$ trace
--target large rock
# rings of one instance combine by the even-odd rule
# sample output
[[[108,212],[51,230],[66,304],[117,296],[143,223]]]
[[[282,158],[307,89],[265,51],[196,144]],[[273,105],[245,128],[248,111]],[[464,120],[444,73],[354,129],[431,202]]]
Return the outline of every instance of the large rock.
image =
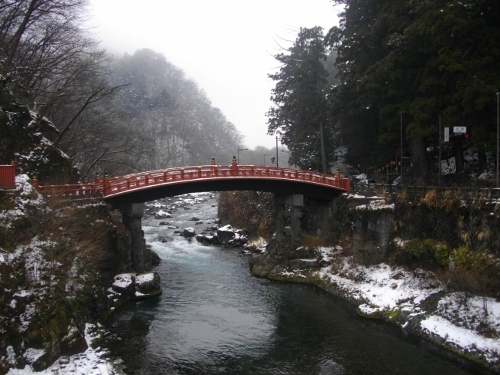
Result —
[[[161,259],[159,255],[155,252],[152,251],[151,253],[152,257],[152,264],[153,266],[157,266],[161,263]]]
[[[206,245],[211,244],[217,244],[219,243],[213,240],[217,237],[209,234],[198,234],[200,235],[196,235],[196,237],[197,241],[201,243]]]
[[[172,215],[169,213],[163,210],[159,210],[155,215],[155,219],[172,218]]]
[[[161,293],[160,276],[155,272],[144,274],[136,275],[136,285],[135,283],[136,291],[136,297],[148,296],[155,295]]]
[[[320,266],[319,262],[315,259],[294,259],[290,261],[290,268],[293,270],[303,270],[318,269]]]
[[[222,227],[217,230],[217,236],[221,244],[228,244],[235,236],[235,234],[231,225],[225,225],[227,226]]]
[[[190,227],[187,227],[186,229],[185,227],[182,233],[183,236],[188,238],[189,237],[193,237],[195,236],[195,232],[194,228]]]
[[[112,289],[116,292],[125,297],[130,297],[135,296],[135,274],[131,273],[126,273],[122,274],[114,276],[114,281],[112,285]]]
[[[289,252],[289,259],[309,259],[318,258],[319,254],[316,249],[306,246],[301,246]]]

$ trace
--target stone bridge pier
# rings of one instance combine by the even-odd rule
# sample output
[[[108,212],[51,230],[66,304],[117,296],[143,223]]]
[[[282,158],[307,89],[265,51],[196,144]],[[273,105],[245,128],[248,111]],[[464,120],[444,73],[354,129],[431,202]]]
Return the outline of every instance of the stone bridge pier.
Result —
[[[304,196],[299,194],[289,195],[275,194],[276,225],[276,239],[280,240],[286,237],[290,237],[293,241],[299,239],[301,234],[301,227],[300,222],[302,215],[302,209],[304,202]]]
[[[144,203],[135,203],[133,204],[123,204],[120,209],[122,216],[122,223],[130,235],[130,249],[129,258],[127,263],[131,263],[134,270],[139,273],[149,270],[151,267],[146,258],[146,247],[141,220],[144,215]]]
[[[275,194],[276,226],[276,238],[279,240],[287,237],[296,240],[300,239],[302,230],[310,231],[312,235],[322,236],[327,235],[331,228],[333,218],[337,211],[337,198],[330,200],[321,200],[309,198],[297,194],[289,195]]]

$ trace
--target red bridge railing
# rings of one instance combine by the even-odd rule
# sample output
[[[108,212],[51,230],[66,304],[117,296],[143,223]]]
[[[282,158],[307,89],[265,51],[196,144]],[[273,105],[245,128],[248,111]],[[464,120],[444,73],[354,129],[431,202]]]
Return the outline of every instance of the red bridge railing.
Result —
[[[32,184],[41,192],[53,191],[57,194],[62,194],[68,196],[81,196],[100,195],[106,198],[124,194],[125,192],[152,186],[206,179],[234,179],[251,177],[272,180],[307,181],[308,183],[331,187],[350,192],[350,180],[337,175],[327,175],[316,172],[277,167],[240,165],[234,164],[227,166],[212,165],[176,168],[145,172],[123,176],[110,178],[106,176],[102,180],[98,175],[94,183],[40,186],[35,179]]]

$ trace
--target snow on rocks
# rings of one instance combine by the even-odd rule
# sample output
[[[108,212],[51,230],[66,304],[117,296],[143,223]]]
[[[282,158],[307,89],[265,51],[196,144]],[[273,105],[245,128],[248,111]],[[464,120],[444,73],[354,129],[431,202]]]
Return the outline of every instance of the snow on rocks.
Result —
[[[183,229],[182,234],[183,236],[187,238],[194,237],[195,235],[195,229],[191,227],[187,227]]]
[[[218,224],[210,228],[206,228],[202,233],[196,236],[197,241],[203,244],[217,245],[221,245],[233,247],[239,247],[245,245],[248,241],[248,233],[241,229],[235,229],[230,225],[226,225],[222,227],[218,227]]]
[[[385,210],[394,211],[395,207],[395,203],[389,204],[388,205],[384,199],[375,199],[364,205],[360,205],[356,207],[356,210],[365,210],[370,211]]]
[[[142,274],[138,275],[134,273],[124,273],[115,276],[112,286],[108,292],[108,298],[111,299],[115,306],[131,300],[138,300],[149,297],[155,296],[161,294],[160,277],[155,271],[150,273]]]
[[[444,341],[455,348],[483,359],[490,363],[496,364],[496,368],[500,370],[500,302],[490,298],[474,296],[469,296],[464,293],[451,293],[440,299],[436,310],[420,322],[421,328],[432,337],[440,341]]]
[[[39,194],[36,191],[30,183],[29,177],[26,174],[16,175],[16,187],[14,191],[15,198],[14,201],[14,206],[12,209],[0,211],[0,225],[7,229],[12,227],[14,222],[25,217],[30,207],[35,207],[41,205],[43,202],[43,197]]]
[[[157,219],[172,218],[172,215],[168,212],[161,209],[155,213],[155,218]]]
[[[222,227],[217,229],[217,236],[222,244],[226,244],[228,243],[235,238],[235,233],[231,225],[226,225]]]
[[[136,296],[142,295],[146,296],[156,293],[161,292],[160,279],[159,275],[155,272],[145,274],[137,275],[136,278]]]
[[[61,357],[49,367],[42,371],[35,371],[33,364],[44,354],[43,350],[34,349],[28,348],[25,353],[25,358],[29,364],[22,369],[10,369],[7,375],[41,375],[64,374],[95,375],[117,375],[124,374],[124,368],[121,364],[121,360],[117,359],[111,360],[109,351],[100,347],[93,347],[94,341],[103,335],[101,326],[87,324],[85,328],[85,337],[88,347],[85,352],[69,356],[65,356]]]

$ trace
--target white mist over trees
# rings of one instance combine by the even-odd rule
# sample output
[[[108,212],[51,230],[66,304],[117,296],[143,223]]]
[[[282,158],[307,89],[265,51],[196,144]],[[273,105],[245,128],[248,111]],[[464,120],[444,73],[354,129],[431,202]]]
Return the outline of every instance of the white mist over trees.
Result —
[[[122,174],[136,171],[186,165],[209,164],[212,156],[228,162],[242,139],[234,125],[228,122],[219,109],[213,107],[203,91],[194,82],[187,79],[182,71],[169,63],[165,57],[150,50],[141,50],[130,56],[114,59],[99,47],[82,26],[86,8],[86,0],[14,0],[8,2],[0,1],[0,120],[2,140],[0,151],[0,164],[15,161],[29,169],[34,165],[50,165],[54,148],[58,148],[70,157],[82,177],[91,177],[96,173]],[[24,145],[22,153],[18,148],[18,139],[33,139],[31,146]],[[41,177],[38,167],[24,172]],[[67,180],[74,179],[74,174],[65,170]],[[37,163],[26,162],[36,154]],[[43,133],[38,137],[28,137],[30,133]],[[52,171],[60,178],[61,171]],[[41,175],[49,179],[48,172]]]
[[[241,138],[234,125],[227,121],[219,109],[214,108],[204,92],[192,81],[186,78],[183,72],[168,61],[164,56],[149,49],[142,49],[131,55],[126,54],[115,61],[112,77],[113,85],[129,84],[121,93],[118,101],[130,116],[129,122],[134,129],[141,129],[141,133],[148,145],[147,149],[148,157],[137,163],[141,170],[164,168],[170,166],[195,165],[210,164],[211,158],[230,163],[233,150],[237,148]]]

